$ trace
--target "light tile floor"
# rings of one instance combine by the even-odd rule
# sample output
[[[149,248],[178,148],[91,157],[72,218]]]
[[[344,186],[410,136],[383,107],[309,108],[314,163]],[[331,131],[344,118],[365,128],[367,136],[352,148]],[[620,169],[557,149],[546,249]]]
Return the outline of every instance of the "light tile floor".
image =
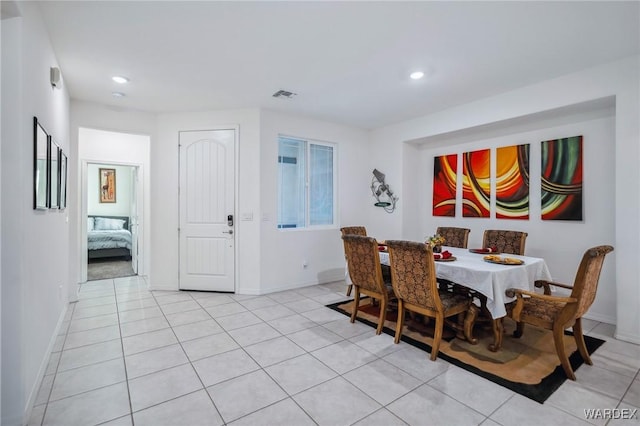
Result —
[[[394,346],[391,335],[376,336],[373,330],[323,306],[344,299],[345,283],[339,282],[258,297],[200,292],[149,291],[143,278],[131,277],[89,282],[81,287],[79,301],[71,304],[56,343],[29,424],[58,425],[294,425],[519,425],[604,425],[605,419],[586,420],[584,409],[640,409],[640,346],[614,340],[612,326],[588,320],[584,326],[588,333],[608,340],[593,356],[594,365],[579,367],[576,382],[567,381],[542,405],[441,360],[430,362],[427,353],[403,343]],[[638,415],[634,421],[614,420],[609,424],[639,424]]]

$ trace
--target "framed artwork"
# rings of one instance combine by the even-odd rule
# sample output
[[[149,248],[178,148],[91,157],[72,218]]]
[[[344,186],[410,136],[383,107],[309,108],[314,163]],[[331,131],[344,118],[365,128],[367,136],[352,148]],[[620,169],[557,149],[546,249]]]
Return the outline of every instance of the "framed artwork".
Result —
[[[100,197],[99,199],[100,203],[116,203],[116,170],[111,168],[99,168],[99,185]]]
[[[60,187],[59,194],[60,194],[59,199],[59,209],[65,209],[67,204],[66,202],[67,200],[67,163],[68,159],[62,150],[60,152],[60,180],[59,189]]]
[[[560,220],[581,221],[583,217],[583,167],[582,163],[583,147],[583,136],[576,136],[567,138],[545,141],[541,142],[541,215],[543,220]]]
[[[49,209],[55,209],[59,208],[59,193],[60,171],[59,166],[60,148],[49,136],[49,165],[48,169],[49,179]]]
[[[490,213],[490,158],[491,160],[490,148],[481,150],[463,153],[463,186],[462,190],[463,204],[462,209],[463,217],[477,217],[488,218]]]
[[[529,156],[530,144],[523,144],[497,148],[496,153],[496,218],[505,219],[529,219]]]
[[[433,208],[432,212],[433,216],[442,216],[455,217],[456,199],[457,170],[458,162],[457,153],[449,155],[434,157],[433,194]]]
[[[49,177],[47,168],[48,166],[48,145],[49,137],[42,125],[38,121],[37,117],[34,117],[34,209],[43,210],[48,207],[48,179]]]

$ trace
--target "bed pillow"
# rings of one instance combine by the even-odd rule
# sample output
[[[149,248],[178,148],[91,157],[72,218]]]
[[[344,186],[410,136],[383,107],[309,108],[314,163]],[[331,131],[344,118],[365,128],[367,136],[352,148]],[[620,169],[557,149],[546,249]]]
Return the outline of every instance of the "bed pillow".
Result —
[[[94,230],[94,219],[93,217],[89,217],[87,220],[87,231],[89,232]]]
[[[94,230],[122,230],[124,227],[125,220],[99,217],[96,217],[94,223]]]

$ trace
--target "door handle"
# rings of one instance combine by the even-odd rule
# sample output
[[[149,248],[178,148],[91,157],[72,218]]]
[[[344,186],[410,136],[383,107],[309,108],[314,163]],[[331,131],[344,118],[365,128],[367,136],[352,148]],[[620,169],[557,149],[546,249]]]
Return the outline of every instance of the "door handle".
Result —
[[[233,234],[233,230],[229,230],[227,231],[222,231],[222,233]]]

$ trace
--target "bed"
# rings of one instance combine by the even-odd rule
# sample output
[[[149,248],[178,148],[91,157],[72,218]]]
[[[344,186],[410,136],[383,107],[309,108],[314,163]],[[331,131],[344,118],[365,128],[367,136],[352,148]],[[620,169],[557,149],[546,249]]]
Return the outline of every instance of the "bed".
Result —
[[[120,257],[131,258],[131,250],[132,238],[129,229],[129,217],[117,216],[97,216],[88,215],[88,260],[115,257]]]

